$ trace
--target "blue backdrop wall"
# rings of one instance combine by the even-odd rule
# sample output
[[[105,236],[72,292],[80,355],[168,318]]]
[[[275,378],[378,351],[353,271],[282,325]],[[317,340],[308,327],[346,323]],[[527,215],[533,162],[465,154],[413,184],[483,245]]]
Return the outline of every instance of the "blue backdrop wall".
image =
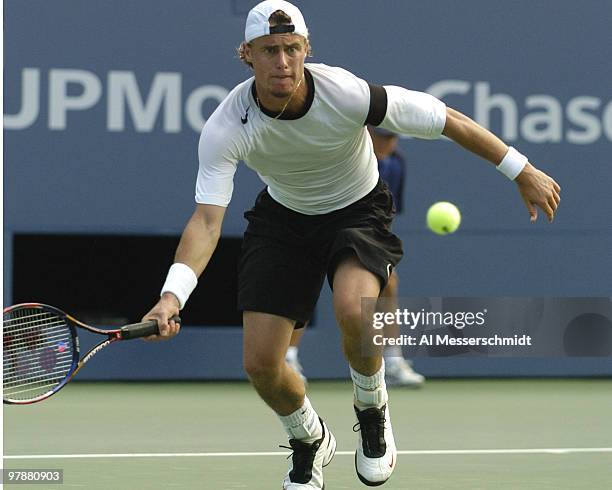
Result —
[[[554,224],[531,224],[515,188],[490,166],[446,141],[426,142],[404,138],[400,144],[409,164],[404,213],[397,219],[396,230],[405,241],[406,256],[399,268],[402,296],[612,296],[612,160],[612,36],[609,23],[612,5],[606,0],[492,2],[484,0],[422,2],[388,1],[297,1],[309,25],[315,62],[339,65],[372,82],[399,85],[432,93],[496,132],[561,183],[564,199]],[[89,2],[69,0],[5,0],[4,146],[4,303],[11,304],[13,236],[17,233],[179,234],[192,211],[199,131],[206,118],[234,85],[251,75],[234,52],[242,38],[246,14],[256,1],[153,0]],[[239,329],[189,328],[169,345],[139,347],[139,362],[130,367],[129,377],[241,377]],[[558,360],[553,361],[489,360],[420,360],[418,366],[428,375],[496,374],[612,374],[611,360]],[[318,325],[305,340],[302,356],[311,376],[344,376],[347,371],[339,352],[338,336],[331,310],[329,291],[325,290],[318,307]],[[242,215],[262,186],[255,174],[241,165],[224,227],[225,236],[240,236],[245,224]],[[427,207],[436,200],[454,201],[463,212],[463,226],[458,234],[440,239],[425,230],[423,220]],[[116,376],[121,376],[127,357],[119,349],[110,355]],[[101,377],[106,372],[92,364],[81,377]]]

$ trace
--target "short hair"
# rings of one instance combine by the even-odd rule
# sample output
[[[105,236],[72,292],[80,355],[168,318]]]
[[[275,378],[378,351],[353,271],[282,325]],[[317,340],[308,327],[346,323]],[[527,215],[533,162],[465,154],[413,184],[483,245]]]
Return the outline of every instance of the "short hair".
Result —
[[[292,21],[291,17],[281,10],[277,10],[271,14],[268,20],[271,28],[280,25],[290,25]],[[246,54],[245,56],[246,47],[251,45],[251,42],[243,41],[237,49],[238,57],[246,64],[251,68],[253,68],[252,63],[246,60]],[[309,40],[305,38],[307,45],[307,56],[310,57],[312,56],[312,50],[310,46]]]
[[[271,14],[268,20],[271,28],[280,25],[291,25],[292,21],[291,17],[287,15],[283,10],[277,10]]]

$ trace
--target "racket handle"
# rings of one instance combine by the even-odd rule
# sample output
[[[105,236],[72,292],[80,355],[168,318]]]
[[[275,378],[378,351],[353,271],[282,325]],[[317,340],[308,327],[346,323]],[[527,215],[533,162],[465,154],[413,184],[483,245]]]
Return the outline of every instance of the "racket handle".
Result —
[[[159,334],[159,328],[157,320],[151,320],[149,321],[128,325],[121,328],[121,338],[124,340],[139,338]],[[180,317],[175,315],[171,319],[177,323],[181,323]]]

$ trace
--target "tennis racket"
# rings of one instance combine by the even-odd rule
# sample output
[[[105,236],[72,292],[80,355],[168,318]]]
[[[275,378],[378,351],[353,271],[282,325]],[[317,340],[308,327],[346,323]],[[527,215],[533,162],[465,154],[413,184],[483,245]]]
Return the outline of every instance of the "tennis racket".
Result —
[[[106,347],[114,342],[144,337],[159,334],[159,328],[156,320],[126,325],[118,329],[106,330],[93,327],[79,321],[57,308],[39,303],[27,303],[6,307],[3,312],[3,402],[10,404],[27,404],[45,400],[63,388],[89,360]],[[76,326],[107,337],[81,358]],[[180,318],[176,316],[171,319],[180,324]]]

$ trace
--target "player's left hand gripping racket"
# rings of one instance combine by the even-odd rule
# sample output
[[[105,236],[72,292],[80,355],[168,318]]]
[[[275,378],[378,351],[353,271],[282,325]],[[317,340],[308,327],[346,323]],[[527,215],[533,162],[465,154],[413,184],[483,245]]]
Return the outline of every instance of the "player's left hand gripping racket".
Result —
[[[10,404],[26,404],[43,401],[63,388],[90,359],[104,348],[114,342],[159,334],[159,328],[156,320],[127,325],[117,329],[109,330],[99,329],[83,323],[54,307],[37,303],[28,303],[11,306],[3,310],[3,402]],[[105,336],[104,340],[91,349],[84,357],[80,358],[79,344],[76,327]],[[180,317],[172,317],[175,322],[180,323]]]

